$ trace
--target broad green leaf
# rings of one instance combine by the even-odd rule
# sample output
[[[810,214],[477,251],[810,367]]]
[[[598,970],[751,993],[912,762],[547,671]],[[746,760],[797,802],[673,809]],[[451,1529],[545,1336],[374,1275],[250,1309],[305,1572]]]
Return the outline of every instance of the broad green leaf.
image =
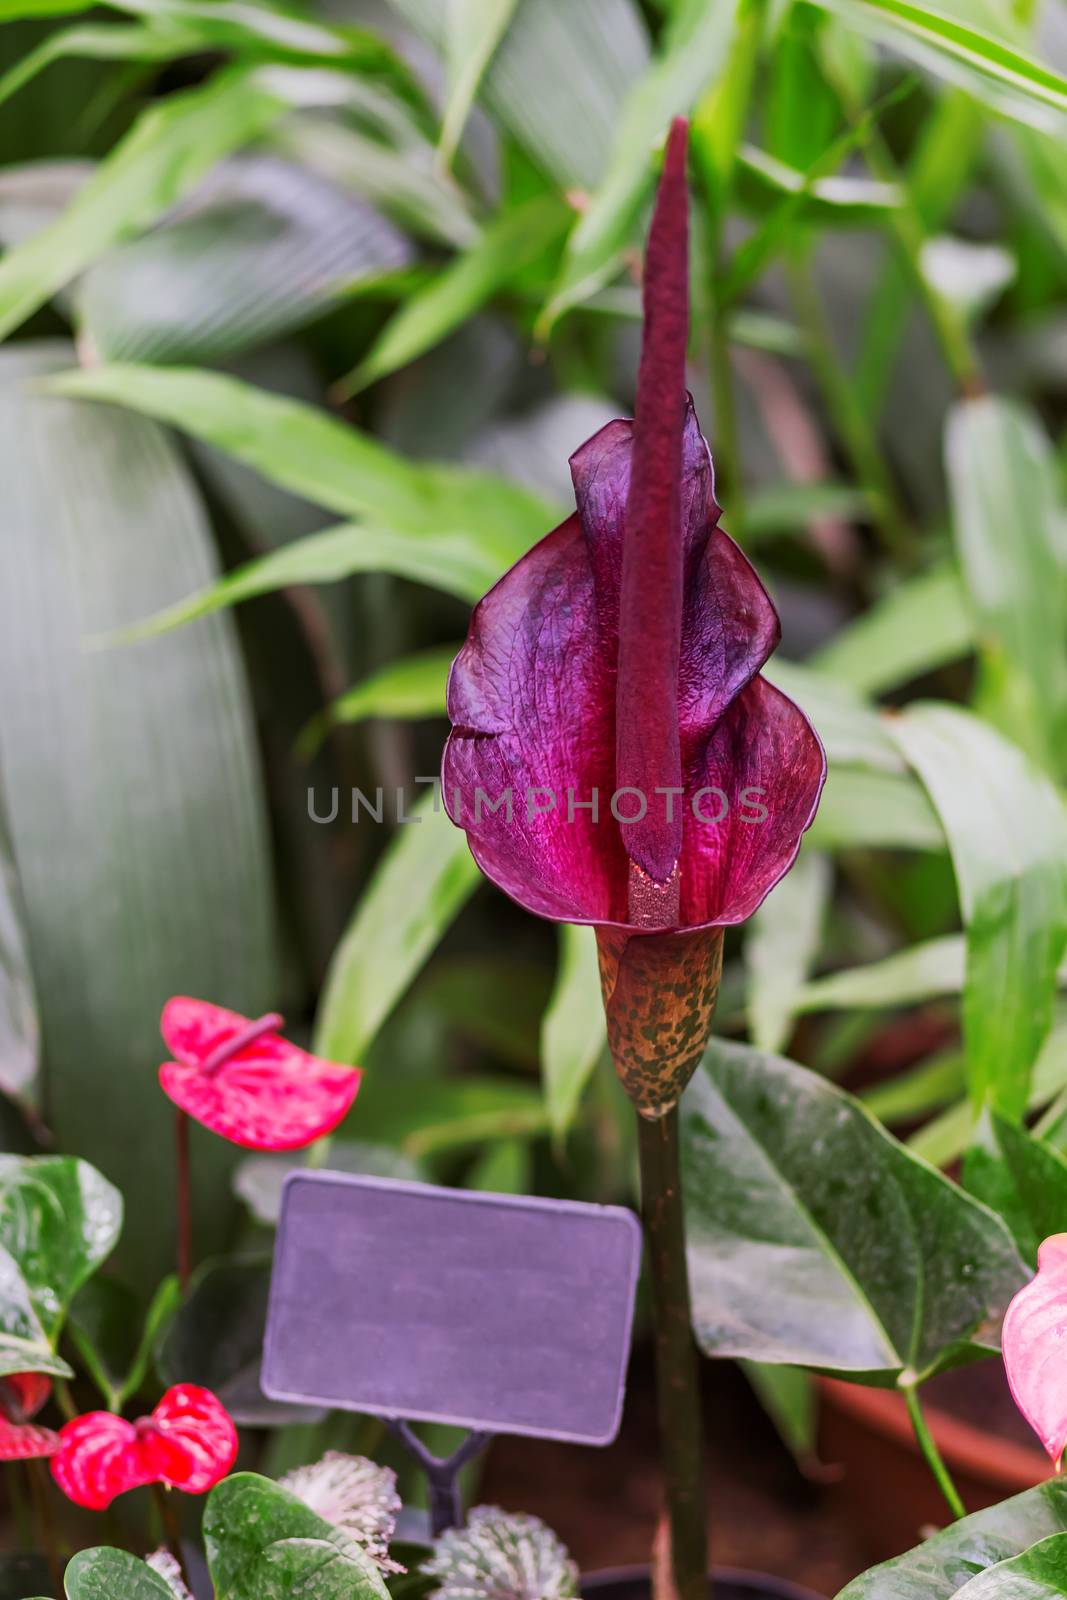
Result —
[[[963,1016],[970,1085],[976,1106],[987,1100],[1011,1120],[1025,1108],[1032,1067],[1051,1024],[1057,969],[1067,947],[1067,820],[1060,797],[1048,779],[1029,764],[1020,751],[982,722],[957,708],[930,703],[913,705],[892,724],[903,753],[917,771],[939,812],[953,860],[967,942]]]
[[[87,638],[112,632],[210,580],[215,569],[207,522],[188,471],[161,429],[122,412],[33,393],[34,383],[72,360],[68,345],[19,345],[0,353],[0,470],[6,490],[5,580],[0,593],[0,760],[14,857],[23,897],[46,1045],[45,1106],[60,1147],[76,1147],[125,1192],[156,1197],[128,1215],[122,1257],[155,1282],[171,1258],[172,1109],[157,1088],[160,1010],[172,992],[224,997],[235,1008],[256,1016],[279,1001],[272,871],[253,721],[233,629],[216,620],[189,634],[134,649],[91,649]],[[196,1228],[205,1249],[225,1231],[229,1153],[222,1141],[205,1139],[197,1145]]]
[[[331,726],[358,722],[368,718],[413,719],[444,715],[447,680],[451,665],[460,647],[456,645],[440,650],[430,650],[394,661],[374,672],[337,699],[306,728],[299,741],[299,753],[306,759],[315,753]]]
[[[985,1112],[982,1117],[964,1163],[964,1182],[967,1189],[1000,1215],[1010,1229],[1024,1258],[1036,1268],[1038,1245],[1049,1236],[1067,1230],[1067,1159],[1023,1129],[1005,1121],[992,1112]]]
[[[30,963],[25,913],[4,820],[0,814],[0,1092],[24,1104],[34,1104],[38,1098],[40,1057],[40,1025],[34,981]]]
[[[750,920],[744,950],[746,977],[746,1001],[751,1039],[760,1050],[779,1051],[787,1042],[805,980],[817,957],[823,920],[832,884],[830,868],[825,857],[810,849],[803,849],[792,871],[775,888]]]
[[[28,1287],[35,1308],[48,1337],[55,1344],[74,1295],[114,1250],[122,1230],[123,1208],[122,1195],[87,1162],[64,1156],[32,1157],[0,1156],[0,1245],[13,1257]]]
[[[545,1099],[554,1134],[561,1138],[569,1129],[576,1117],[582,1094],[606,1045],[606,1026],[600,988],[596,942],[593,929],[563,924],[560,928],[560,957],[555,988],[543,1021],[541,1044]]]
[[[442,164],[449,165],[459,144],[482,77],[515,12],[518,0],[447,0],[446,50],[447,89],[439,146]]]
[[[639,8],[632,0],[585,0],[577,7],[572,0],[521,0],[485,74],[479,96],[496,123],[510,132],[540,167],[562,187],[592,188],[600,181],[616,147],[620,116],[628,92],[648,64],[648,43]],[[447,56],[448,10],[437,0],[390,0],[395,10],[435,46],[443,58]]]
[[[69,1562],[64,1577],[64,1586],[67,1600],[174,1600],[174,1593],[163,1577],[141,1560],[122,1550],[105,1547],[78,1552]]]
[[[854,1579],[839,1595],[837,1600],[948,1600],[970,1588],[968,1576],[973,1580],[1000,1561],[1008,1560],[1046,1539],[1067,1530],[1067,1480],[1056,1478],[961,1520],[925,1540],[914,1549]]]
[[[564,234],[570,211],[555,195],[541,196],[504,215],[487,229],[472,247],[431,280],[427,287],[411,296],[388,323],[358,367],[339,383],[338,392],[349,396],[407,364],[437,344],[466,319],[474,315],[519,270],[541,256]]]
[[[973,1354],[975,1345],[995,1348],[996,1322],[1027,1272],[1000,1220],[899,1144],[851,1096],[796,1064],[740,1045],[713,1043],[682,1102],[684,1186],[695,1333],[706,1354],[815,1367],[881,1383],[909,1371],[920,1379]]]
[[[100,165],[57,220],[0,260],[0,338],[5,336],[112,246],[151,224],[190,190],[219,159],[264,133],[283,111],[283,103],[247,72],[232,70],[219,73],[206,84],[174,95],[144,110],[132,129]]]
[[[653,180],[649,155],[675,115],[686,113],[726,64],[738,0],[718,0],[711,6],[704,0],[681,0],[667,22],[656,57],[628,95],[620,116],[611,163],[569,238],[560,277],[541,320],[547,325],[603,287],[616,271],[623,248],[628,243]]]
[[[412,810],[409,825],[399,827],[379,862],[336,951],[326,982],[316,1023],[314,1050],[330,1059],[358,1064],[382,1023],[481,881],[463,832],[448,820],[437,792],[431,792]]]
[[[992,36],[928,5],[911,4],[909,0],[815,0],[912,59],[968,89],[989,107],[1022,121],[1056,129],[1067,110],[1067,80],[1032,57]]]
[[[389,1592],[376,1564],[351,1537],[320,1517],[302,1501],[271,1481],[246,1472],[227,1478],[213,1490],[206,1504],[203,1527],[208,1562],[218,1600],[289,1600],[302,1592],[317,1600],[389,1600]]]
[[[413,463],[323,411],[212,372],[184,368],[159,369],[117,364],[63,374],[48,385],[53,392],[124,405],[176,426],[244,463],[283,488],[343,515],[367,519],[386,532],[424,540],[456,541],[471,561],[499,562],[497,576],[551,527],[552,509],[528,492],[499,478],[464,468]]]
[[[947,565],[899,584],[813,656],[809,665],[863,693],[876,694],[898,686],[969,653],[974,646],[974,625],[957,571]]]
[[[958,1592],[962,1600],[1054,1600],[1067,1595],[1067,1533],[1060,1533],[1040,1542],[1021,1554],[1002,1562],[965,1584]]]
[[[862,767],[882,772],[899,774],[906,770],[884,717],[847,683],[836,680],[823,670],[816,670],[775,657],[768,664],[763,674],[802,708],[818,731],[833,767]]]
[[[40,1372],[61,1377],[73,1377],[71,1369],[54,1351],[33,1302],[30,1290],[15,1259],[0,1244],[0,1377],[22,1372]]]
[[[238,156],[218,165],[159,227],[111,252],[88,273],[77,289],[76,308],[82,339],[98,360],[161,362],[216,361],[295,329],[319,316],[355,285],[410,264],[414,252],[404,235],[360,200],[301,167],[269,155]]]
[[[992,396],[958,403],[949,414],[945,438],[946,465],[960,565],[975,614],[979,645],[1013,681],[1007,691],[1011,712],[999,720],[1006,731],[1053,771],[1057,769],[1067,723],[1067,576],[1056,556],[1061,515],[1057,477],[1051,447],[1037,419],[1019,403]]]
[[[942,995],[959,994],[964,988],[966,954],[964,938],[958,935],[947,935],[916,944],[875,962],[843,970],[807,983],[797,997],[795,1009],[803,1012],[858,1008],[886,1008],[916,1004]]]
[[[936,813],[919,786],[905,775],[838,767],[831,768],[816,817],[809,833],[809,843],[815,849],[834,850],[865,848],[939,850],[945,847],[945,837]]]

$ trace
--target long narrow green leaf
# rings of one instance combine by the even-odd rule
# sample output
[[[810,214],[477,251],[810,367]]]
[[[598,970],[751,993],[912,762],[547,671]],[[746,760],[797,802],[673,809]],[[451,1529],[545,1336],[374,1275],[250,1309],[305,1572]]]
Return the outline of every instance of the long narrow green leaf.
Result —
[[[556,985],[542,1027],[542,1063],[545,1097],[551,1127],[558,1138],[565,1134],[574,1121],[584,1089],[606,1045],[606,1025],[600,991],[595,933],[589,928],[563,925],[560,930],[560,959]]]
[[[391,319],[360,364],[337,385],[339,394],[351,395],[417,358],[445,338],[460,323],[477,312],[517,271],[543,254],[564,232],[571,212],[557,196],[540,196],[506,215],[484,231],[479,241],[430,282],[425,289],[413,295]]]
[[[831,887],[831,875],[827,859],[811,849],[804,849],[792,871],[775,889],[751,919],[745,944],[746,1000],[752,1042],[761,1049],[775,1052],[786,1045],[804,983],[817,957],[823,918]]]
[[[195,30],[179,26],[165,29],[139,25],[105,25],[81,24],[46,36],[36,48],[23,57],[0,78],[0,106],[53,63],[66,58],[85,58],[104,61],[166,61],[194,53],[203,46],[203,39]]]
[[[831,767],[817,815],[809,833],[810,844],[816,849],[835,850],[867,848],[890,849],[941,850],[945,845],[945,835],[934,809],[920,787],[909,776],[856,769]]]
[[[171,1113],[155,1082],[161,1005],[175,991],[215,998],[254,1015],[280,1002],[271,859],[252,715],[232,624],[219,618],[187,634],[134,649],[90,650],[87,637],[117,628],[210,579],[215,569],[210,534],[191,478],[162,430],[129,414],[33,393],[33,380],[71,362],[70,346],[17,344],[0,354],[0,460],[5,488],[5,582],[0,588],[0,769],[33,961],[46,1050],[45,1111],[61,1147],[76,1148],[128,1193],[152,1193],[153,1205],[132,1208],[123,1248],[134,1265],[153,1271],[170,1258],[169,1186],[160,1170],[170,1146]],[[205,1249],[224,1234],[229,1153],[221,1141],[207,1139],[197,1153],[197,1226]]]
[[[993,396],[958,403],[948,415],[945,450],[956,543],[983,650],[997,682],[998,723],[1053,772],[1062,765],[1063,738],[1067,728],[1067,575],[1057,557],[1061,518],[1056,468],[1049,442],[1037,419],[1017,403]]]
[[[305,728],[297,749],[302,758],[308,759],[315,753],[331,726],[358,722],[367,718],[411,719],[444,715],[448,672],[460,646],[456,645],[442,650],[427,651],[392,662],[373,673],[337,699]]]
[[[246,71],[226,71],[215,76],[207,85],[176,94],[146,110],[54,223],[0,260],[0,337],[4,337],[114,244],[151,224],[182,197],[220,158],[261,135],[281,114],[284,104]]]
[[[920,943],[875,962],[834,973],[806,984],[797,997],[796,1010],[805,1012],[857,1008],[885,1008],[916,1004],[936,997],[961,993],[964,987],[966,956],[965,939],[958,935],[948,935]]]
[[[442,164],[449,165],[458,146],[481,80],[514,15],[518,0],[452,0],[448,6],[446,45],[447,95],[442,122],[439,147]]]
[[[898,686],[968,653],[974,646],[974,624],[958,574],[947,565],[899,585],[821,649],[808,663],[829,677],[841,679],[863,693],[876,694]]]
[[[33,1105],[37,1102],[40,1059],[40,1025],[34,981],[30,963],[26,918],[6,825],[0,815],[0,1092],[20,1102]]]
[[[971,1092],[977,1106],[987,1101],[1011,1120],[1026,1106],[1032,1068],[1051,1024],[1057,969],[1067,947],[1067,816],[1054,786],[1017,749],[978,719],[954,707],[925,702],[911,707],[892,724],[903,753],[919,774],[941,817],[952,855],[967,940],[964,1028]]]
[[[569,239],[562,272],[541,320],[545,327],[603,287],[616,270],[620,254],[629,239],[653,180],[648,156],[674,116],[688,111],[721,70],[727,58],[738,0],[682,0],[671,14],[656,58],[628,96],[617,131],[611,164]]]
[[[863,767],[891,773],[902,773],[906,768],[883,716],[847,683],[833,678],[826,672],[787,661],[777,655],[767,665],[764,675],[800,705],[818,730],[832,765]]]
[[[398,828],[373,877],[336,952],[326,982],[315,1029],[315,1050],[331,1059],[359,1063],[380,1026],[481,880],[464,834],[447,819],[438,794],[429,794],[411,814],[408,824]]]

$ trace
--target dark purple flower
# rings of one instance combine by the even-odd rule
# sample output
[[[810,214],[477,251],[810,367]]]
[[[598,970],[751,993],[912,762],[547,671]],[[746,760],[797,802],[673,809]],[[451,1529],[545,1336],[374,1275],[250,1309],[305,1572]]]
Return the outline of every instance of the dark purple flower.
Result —
[[[644,296],[645,326],[634,422],[612,421],[570,459],[578,510],[517,563],[478,604],[449,683],[448,710],[453,726],[442,764],[445,803],[485,874],[528,910],[547,918],[597,926],[610,1028],[664,1027],[663,986],[678,989],[676,1055],[691,1069],[704,1045],[721,957],[721,940],[706,933],[747,919],[793,863],[818,801],[826,770],[822,746],[803,712],[758,673],[780,639],[777,614],[748,560],[719,526],[711,459],[684,385],[689,296],[685,127],[679,120],[671,131],[647,253]],[[626,1084],[647,1115],[666,1108],[657,1091],[654,1102],[637,1081]]]

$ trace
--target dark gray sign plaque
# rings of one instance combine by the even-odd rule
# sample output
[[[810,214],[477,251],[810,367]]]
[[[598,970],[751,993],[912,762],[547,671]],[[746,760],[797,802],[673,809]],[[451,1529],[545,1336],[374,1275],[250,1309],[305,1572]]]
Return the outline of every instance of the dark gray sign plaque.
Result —
[[[323,1172],[294,1173],[286,1182],[276,1249],[262,1379],[268,1397],[413,1420],[447,1422],[485,1433],[502,1432],[602,1445],[614,1439],[620,1423],[641,1244],[640,1226],[634,1214],[621,1208],[488,1194]]]

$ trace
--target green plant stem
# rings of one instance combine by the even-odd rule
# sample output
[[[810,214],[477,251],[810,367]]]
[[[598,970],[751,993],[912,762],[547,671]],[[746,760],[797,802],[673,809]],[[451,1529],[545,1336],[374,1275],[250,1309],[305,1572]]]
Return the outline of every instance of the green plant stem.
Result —
[[[187,1292],[192,1270],[192,1200],[189,1125],[188,1115],[179,1109],[176,1114],[176,1199],[177,1221],[177,1273],[182,1294]]]
[[[833,335],[812,277],[805,243],[787,254],[787,269],[792,300],[807,341],[809,359],[835,428],[855,474],[871,501],[873,517],[889,554],[908,562],[916,554],[914,533],[850,379],[836,351]]]
[[[656,1121],[637,1116],[642,1205],[654,1315],[657,1401],[660,1441],[669,1527],[673,1586],[679,1600],[705,1600],[709,1594],[702,1412],[697,1352],[692,1337],[679,1156],[679,1120],[676,1106]]]
[[[952,1513],[954,1519],[958,1520],[966,1516],[966,1509],[929,1429],[919,1398],[917,1385],[910,1383],[900,1383],[899,1387],[904,1397],[914,1432],[921,1451]]]

